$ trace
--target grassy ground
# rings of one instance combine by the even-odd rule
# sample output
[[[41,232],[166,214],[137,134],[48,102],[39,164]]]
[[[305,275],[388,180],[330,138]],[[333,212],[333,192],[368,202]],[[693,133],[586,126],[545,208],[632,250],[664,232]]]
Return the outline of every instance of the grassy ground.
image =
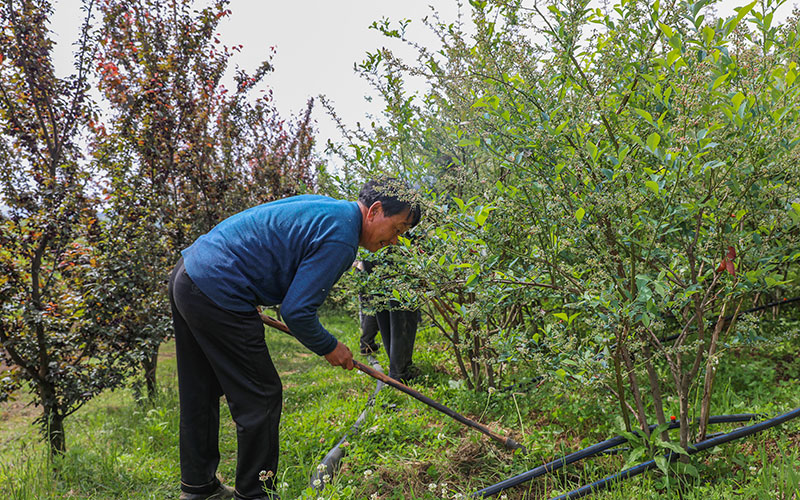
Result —
[[[268,331],[268,345],[284,383],[284,410],[281,425],[281,460],[277,479],[283,499],[411,499],[457,498],[609,437],[618,429],[613,402],[577,386],[567,387],[549,383],[519,391],[500,391],[480,396],[452,387],[457,384],[443,367],[444,349],[424,330],[420,332],[416,359],[426,375],[413,387],[501,433],[512,434],[529,448],[529,456],[509,453],[484,437],[390,388],[382,390],[359,435],[349,438],[340,472],[322,492],[309,488],[309,479],[319,461],[359,416],[375,382],[362,373],[333,369],[286,334]],[[177,447],[178,412],[173,345],[162,346],[159,376],[162,392],[155,404],[138,403],[129,389],[103,393],[67,420],[67,455],[51,463],[31,423],[37,412],[23,400],[0,406],[0,498],[18,500],[73,499],[177,499],[179,474]],[[710,500],[728,498],[800,498],[800,422],[791,422],[781,427],[713,450],[696,461],[700,476],[680,480],[654,472],[623,482],[598,498],[677,498]],[[715,413],[762,412],[771,416],[800,406],[800,349],[795,338],[754,349],[738,349],[719,365]],[[503,493],[509,499],[549,498],[619,470],[625,455],[599,457],[565,468],[563,472],[529,482]],[[235,467],[235,429],[224,404],[222,414],[220,477],[230,484],[233,480]],[[347,317],[330,317],[324,323],[351,348],[357,345],[357,322]],[[733,425],[718,426],[713,431],[733,429]]]

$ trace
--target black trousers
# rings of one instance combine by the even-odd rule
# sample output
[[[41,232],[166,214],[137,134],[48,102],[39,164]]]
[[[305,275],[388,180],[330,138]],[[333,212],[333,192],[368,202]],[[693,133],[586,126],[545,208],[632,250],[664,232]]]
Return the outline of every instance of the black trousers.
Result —
[[[410,370],[412,362],[415,341],[420,315],[418,310],[405,310],[394,309],[378,311],[375,315],[386,352],[389,358],[389,376],[398,380],[405,380],[411,375]],[[399,304],[394,301],[390,301],[390,308],[396,308]]]
[[[181,490],[192,493],[204,493],[217,488],[216,472],[220,457],[218,445],[220,397],[224,394],[237,429],[238,447],[235,487],[237,500],[265,499],[264,486],[273,491],[279,452],[278,428],[282,406],[282,385],[265,343],[264,327],[256,311],[242,312],[230,311],[219,307],[199,290],[186,273],[181,258],[170,276],[169,290],[175,335],[180,405],[180,446]],[[260,481],[265,476],[269,476],[265,482]]]

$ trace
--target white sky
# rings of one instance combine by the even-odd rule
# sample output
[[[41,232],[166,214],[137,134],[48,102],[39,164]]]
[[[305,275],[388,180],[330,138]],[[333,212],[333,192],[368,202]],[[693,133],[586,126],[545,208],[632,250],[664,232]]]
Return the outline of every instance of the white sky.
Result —
[[[436,42],[419,20],[431,13],[431,5],[440,12],[443,20],[455,22],[458,10],[456,0],[233,0],[229,6],[233,15],[223,19],[219,26],[221,42],[229,46],[243,44],[243,51],[234,57],[233,63],[250,72],[269,56],[269,47],[275,46],[277,51],[273,61],[275,71],[267,75],[265,83],[272,88],[276,106],[283,117],[302,112],[308,98],[324,94],[331,100],[339,116],[351,127],[357,122],[368,123],[368,114],[379,115],[380,102],[367,102],[364,96],[373,94],[366,81],[357,76],[352,65],[363,60],[366,52],[387,45],[397,53],[403,54],[403,44],[396,40],[388,40],[377,31],[368,28],[373,21],[386,17],[393,21],[407,18],[413,20],[407,31],[410,39],[428,44]],[[57,72],[65,74],[71,71],[71,44],[77,39],[82,17],[80,0],[53,0],[55,11],[51,27],[57,44],[54,56]],[[340,137],[333,122],[317,102],[314,114],[318,129],[317,142],[320,150],[329,138],[339,142]],[[717,5],[720,15],[731,16],[734,7],[746,4],[746,0],[722,0]],[[781,9],[780,19],[790,13],[793,1],[789,1]],[[465,0],[467,10],[470,4]]]
[[[368,103],[363,96],[373,94],[367,83],[354,72],[353,65],[363,60],[366,53],[388,44],[393,50],[402,51],[405,45],[396,40],[389,40],[377,31],[369,28],[373,21],[386,17],[393,21],[404,19],[413,19],[407,31],[414,39],[432,43],[433,39],[419,20],[431,13],[430,5],[434,5],[446,20],[456,20],[457,5],[455,0],[233,0],[229,5],[232,15],[222,19],[218,27],[222,44],[230,46],[243,44],[242,52],[234,55],[232,62],[248,72],[255,70],[261,61],[268,59],[272,45],[277,51],[272,61],[276,70],[267,75],[264,81],[273,91],[274,102],[283,117],[302,112],[308,99],[323,94],[331,101],[340,117],[350,126],[368,122],[367,114],[378,115],[381,109],[378,102]],[[78,38],[82,15],[80,0],[53,0],[55,11],[51,28],[57,45],[53,55],[57,72],[62,76],[72,71],[72,43]],[[320,150],[329,138],[340,140],[335,124],[315,98],[315,118],[318,130],[317,141]],[[231,77],[225,86],[235,88]]]

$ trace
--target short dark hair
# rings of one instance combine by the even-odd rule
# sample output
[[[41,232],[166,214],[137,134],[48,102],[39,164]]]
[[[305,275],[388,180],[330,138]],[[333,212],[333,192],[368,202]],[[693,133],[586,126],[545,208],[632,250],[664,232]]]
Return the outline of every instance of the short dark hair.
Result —
[[[368,208],[375,202],[380,201],[385,216],[389,217],[409,210],[409,217],[410,227],[416,226],[421,218],[421,208],[418,202],[409,201],[408,199],[411,192],[407,185],[402,181],[396,178],[384,178],[377,180],[371,180],[365,183],[360,190],[358,200]]]

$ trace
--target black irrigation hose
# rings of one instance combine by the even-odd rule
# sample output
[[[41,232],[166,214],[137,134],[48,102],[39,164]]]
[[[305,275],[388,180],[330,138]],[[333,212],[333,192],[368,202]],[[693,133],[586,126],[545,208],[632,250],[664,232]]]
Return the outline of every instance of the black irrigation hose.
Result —
[[[341,446],[346,440],[348,436],[354,436],[359,432],[369,410],[374,406],[375,400],[377,395],[384,386],[384,382],[377,380],[375,389],[368,399],[364,409],[350,428],[330,451],[325,456],[321,461],[312,474],[310,482],[311,487],[317,490],[322,490],[326,483],[330,483],[334,475],[338,468],[339,463],[344,455],[344,451]],[[368,362],[374,369],[383,373],[381,366],[375,358],[371,356],[367,356]]]
[[[603,451],[597,454],[596,456],[616,455],[625,452],[630,451],[630,447],[621,447],[619,448],[615,448]],[[710,439],[724,434],[726,433],[720,432],[708,434],[707,438]]]
[[[723,321],[729,321],[737,317],[750,313],[755,312],[773,307],[784,305],[800,301],[800,297],[797,297],[789,299],[785,299],[752,308],[742,311],[735,315],[730,315],[723,318]],[[660,340],[660,342],[668,342],[677,339],[681,334],[676,334]],[[711,319],[710,323],[714,323],[715,321]]]
[[[730,315],[723,318],[724,321],[729,321],[735,317],[754,312],[774,307],[788,304],[796,302],[800,302],[800,297],[796,297],[789,299],[785,299],[773,302],[742,311],[735,315]],[[499,388],[499,391],[504,392],[515,390],[523,390],[528,388],[529,386],[540,383],[546,377],[542,376],[538,376],[526,382],[521,383]],[[668,342],[677,339],[681,334],[675,334],[659,340],[661,342]],[[609,348],[613,350],[617,344],[613,344]],[[709,322],[714,323],[714,319]],[[602,354],[598,354],[598,356],[602,356]]]
[[[492,496],[504,490],[594,455],[619,453],[626,449],[611,449],[627,441],[624,437],[618,436],[548,463],[479,491],[471,496],[478,497]],[[368,400],[365,408],[351,427],[325,456],[312,474],[310,483],[313,488],[320,490],[331,480],[344,453],[341,447],[347,437],[357,434],[384,383],[378,380],[374,391]],[[639,474],[655,466],[652,460],[632,468],[557,498],[575,498],[586,495],[594,488],[600,490],[612,482]],[[750,433],[716,442],[738,431],[708,439],[688,449],[690,454],[696,453],[706,448],[757,432],[763,429],[759,428]],[[758,417],[752,414],[709,416],[709,424],[748,421]],[[740,312],[737,316],[777,306],[800,301],[800,296],[763,305]],[[799,409],[756,425],[739,429],[749,429],[781,419],[787,415],[798,413]],[[368,361],[374,368],[382,373],[382,369],[375,358],[368,356]],[[773,427],[798,415],[794,415],[763,428]],[[539,383],[545,377],[540,376],[527,383]],[[678,428],[679,422],[671,422],[669,429]],[[666,458],[673,460],[676,454],[670,452]],[[676,339],[678,335],[661,340],[664,342]],[[727,321],[733,319],[734,315],[723,318]],[[589,488],[588,492],[578,493],[585,488]],[[509,390],[515,387],[511,386],[500,390]],[[656,425],[651,425],[650,430],[656,429]],[[715,444],[703,446],[711,441]]]
[[[729,433],[703,441],[689,447],[687,452],[691,455],[712,447],[745,437],[778,425],[800,416],[800,407],[794,410],[750,426],[741,427]],[[655,467],[655,460],[649,460],[638,465],[572,491],[550,500],[560,500],[577,498],[609,488],[615,482],[633,477]],[[680,455],[672,451],[663,456],[669,461],[674,460]]]
[[[737,316],[770,308],[791,303],[800,301],[800,297],[796,297],[789,299],[784,299],[770,303],[748,309],[744,311],[738,312]],[[735,315],[731,315],[724,318],[722,318],[726,321],[730,321]]]
[[[570,454],[488,487],[473,493],[473,497],[483,498],[495,495],[504,490],[546,474],[578,461],[598,454],[627,442],[627,438],[620,436],[615,437]],[[709,416],[709,423],[714,424],[749,421],[760,417],[755,414],[734,414],[734,415]],[[679,421],[674,421],[670,423],[670,429],[679,428]],[[650,431],[654,430],[658,425],[650,425]]]

